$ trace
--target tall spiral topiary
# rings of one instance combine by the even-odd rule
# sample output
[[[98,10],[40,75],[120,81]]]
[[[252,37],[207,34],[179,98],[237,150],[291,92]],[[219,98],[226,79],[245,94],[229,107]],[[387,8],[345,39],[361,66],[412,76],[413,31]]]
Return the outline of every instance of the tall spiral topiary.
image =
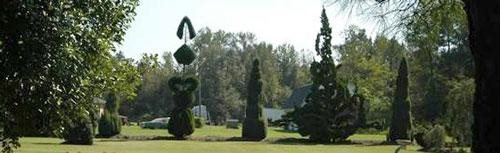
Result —
[[[168,123],[168,132],[174,136],[179,139],[183,139],[193,133],[195,129],[194,116],[191,110],[192,105],[195,98],[193,93],[197,88],[199,83],[197,79],[193,77],[189,77],[185,78],[181,76],[182,77],[175,77],[171,78],[168,82],[169,87],[173,93],[173,98],[175,105],[175,107],[171,113],[171,118]],[[188,39],[193,39],[196,35],[193,27],[188,17],[184,17],[179,26],[177,31],[177,35],[181,40],[184,36],[185,43],[174,53],[174,57],[178,63],[182,64],[184,67],[192,63],[196,57],[196,55],[188,45],[186,44]],[[189,36],[185,33],[185,26],[186,24]]]
[[[329,26],[329,22],[324,7],[321,16],[321,21],[322,25],[320,32],[317,36],[315,48],[317,53],[321,58],[320,62],[313,62],[310,69],[312,76],[313,83],[310,94],[306,98],[304,106],[297,110],[298,116],[293,120],[298,126],[299,133],[303,136],[308,136],[313,141],[325,143],[342,141],[352,134],[361,126],[359,114],[359,110],[361,104],[359,96],[355,91],[348,91],[346,85],[339,82],[336,78],[336,67],[332,57],[331,42],[331,34],[332,30]]]
[[[242,137],[249,140],[254,140],[258,141],[266,138],[267,132],[267,121],[264,116],[263,111],[261,97],[262,88],[263,84],[261,80],[260,72],[259,67],[259,62],[256,58],[253,63],[253,67],[251,72],[250,77],[247,88],[248,92],[247,98],[246,115],[243,125]]]
[[[393,110],[391,125],[389,132],[388,140],[394,142],[398,139],[405,139],[409,140],[413,137],[411,132],[412,130],[411,109],[411,105],[410,101],[408,97],[408,90],[409,85],[408,76],[408,68],[405,57],[403,58],[400,63],[397,80],[397,84],[395,96],[392,105],[392,112]]]

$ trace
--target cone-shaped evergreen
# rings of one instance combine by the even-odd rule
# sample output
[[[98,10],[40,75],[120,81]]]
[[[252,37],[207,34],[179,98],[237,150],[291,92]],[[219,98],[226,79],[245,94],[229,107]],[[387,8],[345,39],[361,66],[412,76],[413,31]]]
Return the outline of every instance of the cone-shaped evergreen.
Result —
[[[409,84],[408,77],[408,69],[405,57],[401,61],[398,73],[397,84],[395,96],[392,105],[392,109],[393,111],[391,125],[389,133],[389,137],[388,140],[393,142],[398,139],[406,139],[410,140],[411,138],[412,123],[411,118],[411,104],[408,98],[408,88]]]
[[[311,89],[311,93],[307,96],[305,105],[298,110],[298,117],[293,121],[298,124],[299,132],[302,136],[309,136],[310,140],[321,142],[335,142],[344,140],[355,132],[359,126],[359,114],[358,109],[360,104],[359,99],[353,92],[350,95],[345,85],[338,83],[336,79],[336,67],[332,58],[331,43],[331,34],[332,30],[329,26],[329,22],[324,8],[321,15],[321,20],[322,26],[316,40],[316,52],[321,58],[321,62],[312,62],[310,71],[312,75],[313,85]]]
[[[267,132],[267,122],[263,115],[263,111],[261,99],[262,84],[259,67],[259,62],[256,58],[253,63],[253,67],[250,75],[250,79],[248,83],[248,89],[247,87],[248,92],[246,112],[246,117],[243,126],[242,137],[246,139],[253,140],[261,140],[266,138]]]

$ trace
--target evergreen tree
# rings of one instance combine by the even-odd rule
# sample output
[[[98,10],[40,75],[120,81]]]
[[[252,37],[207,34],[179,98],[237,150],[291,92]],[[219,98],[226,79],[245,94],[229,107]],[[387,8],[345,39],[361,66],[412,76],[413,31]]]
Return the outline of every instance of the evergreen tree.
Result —
[[[390,130],[389,132],[389,136],[388,140],[393,141],[393,142],[398,139],[411,139],[412,137],[411,132],[412,128],[411,113],[411,106],[410,102],[408,98],[408,85],[409,87],[408,78],[408,69],[405,57],[401,61],[398,74],[396,91],[392,107],[393,112]]]
[[[321,17],[322,26],[320,32],[317,37],[315,49],[317,53],[321,58],[321,62],[312,62],[310,70],[312,75],[313,85],[311,89],[311,93],[307,96],[305,105],[298,110],[299,115],[295,120],[299,129],[299,133],[303,136],[309,136],[310,140],[321,142],[336,142],[344,140],[349,136],[353,134],[360,125],[359,120],[359,113],[358,109],[361,104],[360,99],[354,91],[348,91],[345,85],[336,80],[336,67],[332,57],[331,42],[331,34],[332,30],[329,26],[328,19],[326,15],[325,9],[323,9]]]
[[[263,84],[261,80],[260,72],[259,67],[259,62],[256,58],[253,63],[253,67],[250,75],[250,79],[248,83],[248,89],[246,113],[246,117],[243,126],[242,137],[251,140],[261,140],[265,138],[267,134],[267,122],[263,114],[262,101],[260,101],[262,96],[261,93]]]
[[[121,133],[121,126],[122,124],[120,119],[118,116],[119,96],[113,93],[109,93],[106,98],[105,110],[102,116],[99,121],[99,127],[98,132],[99,130],[99,136],[107,138]]]

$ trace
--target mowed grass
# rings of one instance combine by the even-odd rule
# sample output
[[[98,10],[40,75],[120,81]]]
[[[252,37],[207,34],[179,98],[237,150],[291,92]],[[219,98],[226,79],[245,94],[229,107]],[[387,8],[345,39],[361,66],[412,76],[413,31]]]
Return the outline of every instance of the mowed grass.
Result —
[[[215,142],[197,141],[192,140],[186,141],[163,140],[139,141],[127,141],[111,139],[95,139],[93,146],[77,145],[69,145],[61,144],[63,140],[56,138],[36,138],[31,137],[20,139],[22,147],[15,151],[19,153],[156,153],[161,152],[184,153],[203,153],[207,152],[222,153],[252,153],[256,152],[261,153],[364,153],[382,153],[393,152],[399,146],[393,145],[368,145],[356,144],[350,145],[330,144],[326,145],[318,144],[277,143],[271,142],[252,142],[230,141],[219,141]],[[218,136],[225,137],[237,137],[241,136],[241,129],[228,129],[218,126],[205,126],[204,128],[196,130],[192,137]],[[124,126],[122,130],[122,135],[144,135],[167,136],[168,132],[164,129],[157,129],[153,130],[147,129],[141,129],[136,126]],[[268,138],[300,138],[300,135],[296,133],[286,132],[278,128],[268,128]],[[373,140],[377,141],[386,139],[384,135],[354,135],[348,139],[355,140]],[[415,153],[420,147],[413,145],[401,152],[408,153]]]
[[[205,126],[202,128],[194,130],[196,131],[191,135],[194,137],[217,136],[224,137],[241,137],[241,129],[230,129],[223,126]],[[167,129],[143,129],[137,126],[122,126],[122,135],[137,136],[169,136]],[[298,138],[301,136],[295,132],[288,132],[276,127],[268,127],[268,137],[272,137],[283,138],[285,137],[290,138]]]

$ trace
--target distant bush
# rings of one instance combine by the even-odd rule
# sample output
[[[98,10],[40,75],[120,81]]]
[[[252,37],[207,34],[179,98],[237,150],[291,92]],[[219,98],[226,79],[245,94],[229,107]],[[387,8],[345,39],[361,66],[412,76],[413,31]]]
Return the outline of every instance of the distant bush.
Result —
[[[145,114],[141,116],[140,120],[143,121],[150,121],[154,119],[154,118],[155,117],[150,114]]]
[[[205,121],[204,118],[195,117],[194,121],[195,127],[196,128],[201,128],[205,125]]]
[[[79,121],[70,125],[67,126],[65,131],[63,133],[63,137],[65,141],[64,143],[69,144],[91,145],[93,144],[93,135],[94,137],[92,123],[87,119],[82,120],[84,121]]]
[[[446,132],[443,126],[437,125],[434,126],[434,127],[429,130],[423,130],[424,128],[418,131],[415,135],[415,139],[419,145],[423,148],[424,151],[439,151],[445,147]]]
[[[237,120],[230,120],[226,121],[226,128],[235,129],[239,129],[240,124],[239,123]]]
[[[115,135],[120,134],[121,130],[121,119],[116,115],[114,115],[105,110],[99,121],[98,128],[99,136],[102,137],[108,138]]]

